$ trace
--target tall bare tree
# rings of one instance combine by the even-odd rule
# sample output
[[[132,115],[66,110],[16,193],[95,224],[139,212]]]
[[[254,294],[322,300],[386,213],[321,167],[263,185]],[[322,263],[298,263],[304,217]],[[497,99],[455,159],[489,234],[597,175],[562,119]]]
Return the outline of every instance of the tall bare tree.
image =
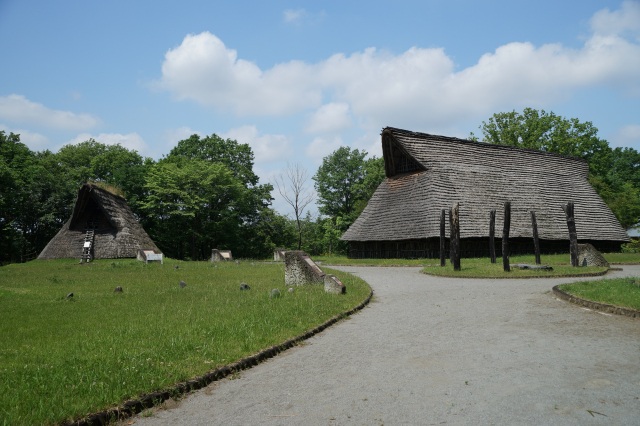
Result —
[[[302,245],[302,225],[301,221],[305,208],[314,200],[314,194],[307,185],[308,179],[307,171],[297,163],[287,165],[286,171],[275,179],[275,183],[279,193],[283,198],[292,208],[294,212],[297,227],[298,237],[298,250],[300,250]]]

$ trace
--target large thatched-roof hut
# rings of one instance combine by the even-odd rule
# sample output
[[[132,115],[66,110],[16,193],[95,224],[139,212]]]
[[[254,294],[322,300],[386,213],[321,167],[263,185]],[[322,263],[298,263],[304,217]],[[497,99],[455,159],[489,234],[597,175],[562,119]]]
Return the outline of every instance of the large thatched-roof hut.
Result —
[[[135,258],[139,250],[152,250],[159,253],[160,251],[139,223],[124,198],[98,186],[88,183],[81,186],[71,217],[57,234],[47,245],[37,259],[72,258],[98,259],[109,258]]]
[[[460,203],[460,233],[462,253],[464,257],[489,255],[489,215],[492,209],[496,209],[496,249],[500,254],[500,240],[503,223],[503,207],[506,200],[511,202],[510,248],[512,254],[533,252],[532,230],[530,210],[536,213],[542,252],[567,252],[569,238],[563,206],[572,201],[575,205],[575,218],[578,240],[592,244],[601,251],[619,250],[621,244],[630,239],[611,211],[588,182],[588,165],[584,160],[548,153],[414,132],[393,128],[384,128],[381,135],[386,178],[380,185],[359,217],[341,238],[349,242],[349,255],[356,258],[439,257],[440,213],[442,209],[449,210],[454,203]],[[446,220],[446,235],[449,236],[449,224]]]

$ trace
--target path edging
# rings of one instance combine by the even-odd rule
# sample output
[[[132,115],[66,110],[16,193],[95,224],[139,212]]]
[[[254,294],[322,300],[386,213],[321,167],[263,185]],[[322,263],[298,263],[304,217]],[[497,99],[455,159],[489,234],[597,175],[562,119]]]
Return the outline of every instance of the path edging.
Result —
[[[588,308],[594,310],[613,314],[626,316],[634,318],[640,318],[640,311],[608,304],[591,301],[577,297],[559,289],[559,284],[551,288],[555,296],[562,300]]]
[[[201,376],[176,384],[169,388],[163,390],[142,395],[138,398],[124,402],[121,406],[88,415],[82,419],[71,422],[64,422],[63,425],[76,426],[88,426],[107,425],[114,421],[128,418],[145,410],[158,405],[169,399],[203,388],[214,382],[222,379],[240,371],[248,369],[280,353],[297,345],[301,342],[310,338],[345,318],[354,314],[368,305],[374,295],[372,289],[367,298],[354,308],[333,317],[322,324],[298,336],[279,344],[265,349],[255,354],[242,359],[234,363],[220,367]]]

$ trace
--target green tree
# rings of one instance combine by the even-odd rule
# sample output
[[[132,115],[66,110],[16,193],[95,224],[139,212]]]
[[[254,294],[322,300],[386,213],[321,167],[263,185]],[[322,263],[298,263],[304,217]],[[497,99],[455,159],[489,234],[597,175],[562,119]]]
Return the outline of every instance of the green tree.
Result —
[[[611,150],[607,141],[597,137],[598,129],[590,122],[581,122],[575,118],[567,119],[550,112],[540,111],[530,108],[525,108],[521,114],[515,111],[495,114],[480,126],[486,142],[523,148],[534,149],[563,155],[584,158],[589,164],[591,173],[597,175],[605,174],[610,160]]]
[[[333,236],[342,235],[355,220],[364,208],[375,190],[384,178],[383,160],[376,158],[365,159],[367,151],[341,147],[325,158],[313,178],[318,197],[319,212],[326,217],[322,219],[321,228],[321,239],[325,250],[344,253],[346,249],[346,244],[339,242]]]
[[[247,186],[257,186],[259,178],[253,171],[254,159],[254,155],[251,147],[247,144],[242,144],[232,139],[223,139],[215,134],[202,138],[198,135],[194,134],[187,139],[179,141],[177,145],[170,151],[168,157],[175,157],[196,158],[213,163],[221,163],[226,165],[233,173],[238,178]]]
[[[367,152],[363,150],[353,149],[346,147],[341,147],[323,159],[322,163],[313,178],[318,196],[319,213],[333,218],[340,217],[353,221],[356,203],[360,200],[366,199],[367,193],[364,184],[367,172],[365,167]]]
[[[148,224],[152,234],[162,248],[172,255],[181,258],[203,259],[209,256],[212,248],[231,249],[236,257],[263,257],[269,249],[269,244],[256,244],[256,236],[277,228],[275,218],[270,210],[272,185],[259,185],[257,176],[253,171],[253,153],[249,146],[230,139],[224,140],[214,134],[203,138],[195,135],[179,142],[149,175],[145,187],[150,193],[169,195],[179,200],[176,204],[184,203],[182,207],[163,210],[153,205],[158,201],[167,199],[156,200],[152,197],[146,199],[143,209],[148,216]],[[162,184],[172,188],[170,194],[160,188]],[[277,236],[271,236],[270,240],[278,240]],[[175,223],[179,223],[182,228],[175,228]],[[162,178],[164,172],[168,177]],[[189,231],[184,233],[188,225]]]
[[[66,175],[64,179],[68,184],[71,196],[74,197],[79,187],[87,181],[103,182],[114,186],[122,190],[129,204],[135,213],[139,213],[138,202],[144,195],[145,175],[148,169],[154,162],[149,158],[143,158],[134,150],[130,150],[120,145],[107,145],[90,139],[82,143],[66,145],[55,154],[55,160],[64,171]]]
[[[57,216],[59,205],[57,201],[59,180],[55,175],[55,168],[47,166],[43,159],[46,155],[32,152],[27,146],[20,142],[19,135],[0,131],[0,263],[25,261],[34,258],[42,249],[63,223]]]
[[[237,226],[237,211],[234,207],[247,190],[224,164],[209,162],[197,159],[178,161],[160,161],[148,171],[145,186],[148,195],[141,203],[142,210],[146,212],[152,223],[151,233],[156,242],[169,257],[186,258],[197,260],[209,257],[211,249],[228,242],[229,235]]]
[[[360,183],[356,184],[356,193],[360,194],[360,198],[356,202],[354,206],[354,217],[358,217],[367,204],[369,200],[372,196],[385,177],[384,164],[384,159],[382,158],[373,157],[366,160],[364,164],[364,180]]]

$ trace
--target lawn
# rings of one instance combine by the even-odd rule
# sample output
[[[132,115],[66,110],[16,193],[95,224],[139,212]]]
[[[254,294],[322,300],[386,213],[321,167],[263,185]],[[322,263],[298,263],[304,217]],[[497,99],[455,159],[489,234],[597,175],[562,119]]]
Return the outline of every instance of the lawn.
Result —
[[[640,311],[640,278],[627,277],[625,278],[609,279],[560,285],[559,288],[566,292],[582,299],[628,308]]]
[[[424,268],[424,272],[431,275],[453,277],[478,278],[516,278],[539,277],[585,276],[600,274],[605,272],[609,269],[605,267],[573,267],[570,265],[568,255],[546,255],[541,257],[541,264],[553,267],[552,271],[526,269],[522,270],[515,267],[516,264],[522,264],[535,265],[535,258],[533,255],[523,255],[510,257],[511,272],[505,272],[503,268],[502,258],[498,258],[495,264],[491,263],[489,258],[465,258],[461,259],[461,271],[455,271],[448,259],[446,267],[440,267],[439,260],[435,260]]]
[[[165,265],[144,263],[133,260],[103,260],[81,265],[75,260],[57,260],[8,265],[0,269],[0,424],[9,425],[33,424],[55,424],[118,405],[127,399],[166,388],[290,339],[361,303],[371,293],[368,285],[358,278],[335,271],[347,287],[347,295],[326,294],[321,286],[298,287],[290,294],[284,286],[284,267],[283,263],[257,262],[224,263],[165,261]],[[280,289],[281,298],[269,297],[273,288]],[[240,283],[247,283],[252,289],[241,292]],[[113,292],[117,286],[122,287],[123,293]]]
[[[352,259],[345,256],[331,255],[313,256],[315,261],[331,265],[375,266],[439,266],[439,259],[428,259],[424,258],[416,259]],[[640,253],[604,253],[605,258],[612,264],[640,264]],[[542,255],[542,264],[561,265],[569,265],[569,254],[561,254],[557,255]],[[513,263],[535,263],[533,256],[512,256],[510,260]],[[502,258],[498,256],[497,263],[502,269]],[[463,258],[461,261],[463,268],[465,263],[468,259]],[[484,259],[489,262],[488,258]]]

